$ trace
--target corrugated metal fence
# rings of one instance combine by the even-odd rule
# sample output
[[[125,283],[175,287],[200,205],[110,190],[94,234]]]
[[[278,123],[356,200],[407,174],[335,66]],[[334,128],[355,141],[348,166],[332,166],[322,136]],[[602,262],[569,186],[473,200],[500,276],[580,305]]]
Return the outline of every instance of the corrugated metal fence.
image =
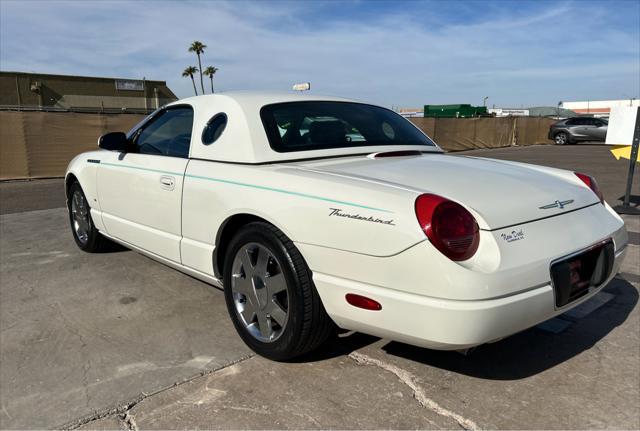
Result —
[[[97,137],[109,131],[127,131],[145,116],[134,114],[98,114],[63,112],[16,112],[0,111],[0,179],[15,179],[55,177],[63,176],[67,165],[72,158],[79,153],[97,148]],[[461,119],[439,118],[412,118],[411,120],[437,142],[444,150],[453,151],[478,148],[493,148],[517,145],[551,144],[547,137],[549,126],[554,120],[544,118],[518,117],[516,118],[483,118]]]
[[[126,131],[142,119],[145,115],[125,114],[93,114],[62,112],[12,112],[0,111],[0,179],[38,178],[63,176],[69,161],[76,155],[82,152],[97,149],[97,137],[109,131]]]
[[[457,151],[482,148],[495,148],[512,146],[516,145],[521,146],[548,144],[553,143],[547,138],[550,125],[558,120],[540,117],[503,117],[501,118],[410,118],[410,120],[420,128],[436,142],[439,146],[448,151]]]

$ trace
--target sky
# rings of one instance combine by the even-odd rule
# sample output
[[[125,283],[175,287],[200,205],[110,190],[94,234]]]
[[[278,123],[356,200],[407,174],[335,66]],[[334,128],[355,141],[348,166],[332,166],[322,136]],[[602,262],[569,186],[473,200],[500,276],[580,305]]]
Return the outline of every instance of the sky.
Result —
[[[196,57],[186,49],[196,39],[206,44],[202,67],[211,65],[220,68],[213,81],[216,91],[241,90],[290,90],[294,83],[311,81],[312,93],[344,96],[392,107],[420,107],[425,104],[466,103],[481,105],[486,95],[488,106],[505,107],[554,106],[560,101],[640,98],[640,0],[556,1],[343,1],[110,1],[0,0],[0,70],[162,80],[181,98],[193,95],[192,81],[180,75],[186,66],[197,65]]]

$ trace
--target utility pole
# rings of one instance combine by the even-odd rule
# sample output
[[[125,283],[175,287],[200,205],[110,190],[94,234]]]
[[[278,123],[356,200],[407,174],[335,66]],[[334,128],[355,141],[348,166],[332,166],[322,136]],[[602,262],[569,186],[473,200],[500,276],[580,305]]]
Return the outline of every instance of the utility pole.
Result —
[[[16,83],[16,87],[18,104],[19,110],[21,110],[21,102],[20,89],[18,76],[17,73],[15,79]]]
[[[148,113],[149,109],[148,108],[148,103],[146,89],[146,77],[143,77],[142,81],[143,83],[143,91],[144,103],[145,113]]]

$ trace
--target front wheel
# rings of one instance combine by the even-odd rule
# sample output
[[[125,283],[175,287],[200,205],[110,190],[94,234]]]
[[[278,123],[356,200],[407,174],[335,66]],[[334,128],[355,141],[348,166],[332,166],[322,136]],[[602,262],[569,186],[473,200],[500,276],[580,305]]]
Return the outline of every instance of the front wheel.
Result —
[[[281,231],[269,224],[257,222],[248,224],[233,239],[229,245],[225,258],[223,273],[225,298],[230,316],[238,333],[246,344],[257,353],[272,360],[288,360],[313,350],[325,340],[334,328],[334,324],[326,313],[312,281],[311,274],[300,253],[291,241]]]
[[[92,220],[90,212],[90,207],[79,183],[76,182],[71,185],[68,195],[68,204],[69,219],[73,237],[78,247],[84,251],[92,253],[104,251],[110,245],[110,241],[101,235]]]
[[[563,132],[562,132],[555,134],[554,140],[557,145],[565,145],[569,143],[569,140],[567,134]]]

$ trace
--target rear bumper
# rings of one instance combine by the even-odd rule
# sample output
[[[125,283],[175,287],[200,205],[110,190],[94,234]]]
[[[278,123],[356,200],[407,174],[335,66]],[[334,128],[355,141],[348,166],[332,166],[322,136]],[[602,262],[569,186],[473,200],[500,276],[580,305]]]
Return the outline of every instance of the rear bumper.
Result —
[[[473,258],[464,262],[453,262],[442,255],[426,240],[398,254],[386,257],[376,257],[323,247],[297,243],[313,274],[315,284],[328,313],[340,327],[421,346],[444,350],[462,349],[492,341],[514,334],[571,309],[596,294],[618,271],[626,253],[628,237],[623,220],[607,205],[598,204],[565,214],[500,230],[481,232],[480,248]],[[614,260],[610,277],[600,286],[591,290],[588,294],[560,308],[556,306],[550,271],[551,263],[609,239],[614,243]],[[369,311],[350,306],[345,299],[346,293],[355,293],[374,299],[382,305],[382,311]],[[514,232],[519,240],[508,241]]]
[[[314,273],[314,281],[327,312],[340,327],[419,346],[442,350],[464,349],[500,339],[521,331],[569,310],[597,294],[617,273],[626,254],[626,246],[616,252],[613,270],[608,280],[585,296],[561,308],[556,308],[552,286],[548,284],[533,287],[523,292],[499,298],[467,301],[434,298],[358,282],[320,273]],[[356,293],[372,298],[382,304],[382,311],[369,311],[353,307],[345,301],[346,293]]]

